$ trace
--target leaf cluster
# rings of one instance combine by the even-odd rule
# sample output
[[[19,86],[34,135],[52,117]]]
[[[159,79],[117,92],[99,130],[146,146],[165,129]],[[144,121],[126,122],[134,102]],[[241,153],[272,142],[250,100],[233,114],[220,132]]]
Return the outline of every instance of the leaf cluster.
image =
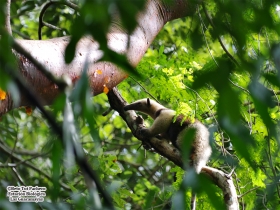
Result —
[[[141,61],[136,70],[141,77],[131,77],[118,86],[122,94],[129,102],[142,98],[152,97],[158,100],[165,106],[185,114],[192,119],[198,119],[210,128],[213,154],[209,165],[232,174],[239,195],[240,209],[278,209],[280,197],[279,180],[279,93],[280,84],[279,77],[279,1],[265,1],[247,0],[243,1],[217,0],[210,0],[197,6],[195,15],[167,23]],[[65,126],[63,132],[76,136],[86,154],[92,168],[97,171],[104,187],[112,196],[115,207],[119,209],[165,209],[185,206],[190,203],[190,182],[200,180],[201,185],[196,185],[198,194],[197,209],[214,209],[223,204],[221,192],[200,177],[185,180],[191,176],[157,154],[145,151],[133,136],[120,117],[113,112],[104,118],[101,113],[110,107],[104,94],[90,99],[86,80],[83,76],[75,89],[61,95],[52,106],[47,108],[55,117],[56,121]],[[24,204],[12,204],[7,201],[5,193],[8,185],[31,185],[46,186],[48,190],[46,200],[41,207],[66,209],[73,208],[86,208],[93,205],[85,185],[82,173],[74,163],[71,151],[63,148],[38,109],[34,110],[30,116],[23,107],[6,115],[0,121],[1,132],[0,143],[1,197],[0,204],[10,209],[16,206],[23,208]],[[108,50],[106,35],[109,29],[113,16],[117,10],[127,32],[131,33],[136,25],[135,14],[145,5],[140,1],[95,1],[79,1],[80,11],[75,11],[61,4],[55,4],[48,8],[44,17],[45,21],[63,30],[56,30],[44,27],[42,32],[43,39],[72,34],[72,40],[66,51],[66,61],[70,62],[73,57],[77,41],[84,35],[89,34],[97,40],[105,55],[104,59],[131,70],[125,57]],[[13,1],[11,10],[13,31],[19,37],[36,39],[40,10],[45,2],[37,0],[31,1]],[[10,66],[15,66],[12,53],[1,53],[0,62],[1,75],[0,80],[1,89],[6,89],[18,96],[14,81],[2,70]],[[0,40],[0,52],[7,52],[10,47],[8,37],[2,36]],[[69,99],[74,100],[68,114],[63,112]],[[72,113],[75,121],[65,120]],[[147,127],[153,121],[145,117]],[[1,13],[1,26],[4,19]],[[70,125],[77,129],[71,130]],[[17,164],[13,168],[10,164]]]

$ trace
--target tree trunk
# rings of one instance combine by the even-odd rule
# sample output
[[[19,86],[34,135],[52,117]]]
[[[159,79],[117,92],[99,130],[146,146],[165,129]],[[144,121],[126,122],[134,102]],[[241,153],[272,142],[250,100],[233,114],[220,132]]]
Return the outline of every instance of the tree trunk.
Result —
[[[70,64],[66,64],[64,60],[64,55],[65,49],[69,42],[70,37],[61,37],[48,40],[17,40],[18,44],[55,76],[60,77],[63,75],[69,77],[74,84],[79,78],[85,66],[86,60],[88,64],[87,72],[92,92],[95,95],[102,93],[105,87],[109,89],[113,88],[128,76],[127,74],[114,64],[109,62],[97,61],[102,57],[103,53],[99,48],[99,44],[91,37],[83,37],[77,44],[74,60]],[[107,38],[109,48],[121,54],[126,55],[128,60],[132,66],[136,67],[155,37],[159,32],[167,21],[186,16],[191,14],[191,10],[186,0],[177,0],[170,4],[167,4],[168,1],[152,0],[148,0],[145,9],[137,15],[138,25],[132,34],[128,34],[121,28],[118,23],[112,23]],[[21,52],[15,52],[19,70],[22,74],[27,82],[41,100],[44,105],[49,105],[59,93],[59,88],[54,82],[47,79],[43,73],[39,70],[38,65],[31,62],[27,55]],[[33,104],[22,93],[19,104],[15,104],[11,101],[11,97],[8,97],[4,100],[0,101],[0,116],[13,108],[20,106],[28,106]]]

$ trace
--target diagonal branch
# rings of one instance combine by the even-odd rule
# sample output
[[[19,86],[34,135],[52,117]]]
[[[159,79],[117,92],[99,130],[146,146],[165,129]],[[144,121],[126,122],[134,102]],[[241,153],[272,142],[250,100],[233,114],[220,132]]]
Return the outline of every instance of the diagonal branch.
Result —
[[[181,154],[179,150],[174,147],[165,140],[156,138],[146,139],[141,139],[141,137],[137,131],[140,128],[144,126],[143,119],[138,116],[134,111],[124,111],[123,107],[127,104],[127,103],[120,94],[117,89],[118,88],[114,88],[108,92],[108,98],[111,108],[118,112],[123,119],[131,130],[132,134],[144,144],[142,145],[148,145],[158,153],[174,163],[175,164],[183,169],[183,162]],[[225,202],[228,210],[238,210],[239,208],[238,200],[236,190],[231,177],[220,170],[210,167],[206,166],[202,168],[201,173],[206,174],[213,182],[215,184],[222,190]]]
[[[108,94],[109,103],[110,103],[112,109],[116,110],[119,114],[125,121],[135,137],[140,140],[141,140],[144,146],[146,146],[150,147],[156,151],[156,152],[170,160],[175,164],[179,166],[179,167],[183,167],[183,163],[181,157],[180,151],[172,145],[166,140],[155,138],[156,137],[149,139],[142,139],[138,132],[137,131],[140,127],[144,127],[143,120],[143,119],[136,115],[135,111],[124,111],[123,107],[128,103],[122,98],[122,97],[118,91],[117,88],[113,88]]]

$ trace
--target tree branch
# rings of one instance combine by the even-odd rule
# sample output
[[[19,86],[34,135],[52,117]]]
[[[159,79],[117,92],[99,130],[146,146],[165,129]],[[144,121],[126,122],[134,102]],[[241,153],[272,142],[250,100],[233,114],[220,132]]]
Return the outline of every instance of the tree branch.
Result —
[[[5,28],[7,32],[11,35],[12,35],[12,31],[10,21],[10,12],[11,0],[5,0],[4,6],[5,20]]]
[[[23,52],[21,49],[16,55],[19,70],[35,92],[44,100],[44,104],[48,105],[52,103],[54,99],[61,91],[57,86],[54,81],[44,74],[48,71],[41,72],[38,64],[34,64],[34,60],[44,66],[53,76],[58,78],[65,74],[71,79],[73,84],[80,78],[85,62],[89,63],[87,72],[92,92],[95,95],[103,93],[105,87],[109,89],[113,88],[128,76],[128,75],[117,66],[110,62],[100,61],[104,53],[99,49],[99,44],[91,37],[85,36],[77,43],[75,55],[73,60],[70,64],[66,64],[64,60],[65,49],[70,40],[70,37],[63,37],[47,40],[17,40],[17,44],[27,51]],[[110,49],[118,53],[126,56],[131,66],[136,66],[140,61],[148,48],[154,39],[166,22],[178,18],[187,16],[192,14],[192,8],[187,0],[177,0],[173,1],[163,0],[147,0],[145,9],[137,14],[137,19],[138,25],[132,33],[128,35],[119,22],[113,22],[107,35],[107,42]],[[0,116],[15,107],[11,98],[7,97],[5,101],[0,101]],[[16,106],[28,106],[32,105],[22,93],[20,103]]]
[[[131,130],[132,134],[143,143],[143,145],[155,151],[166,158],[171,161],[176,165],[184,169],[183,166],[183,162],[181,154],[179,150],[177,149],[166,140],[160,139],[154,137],[150,139],[142,139],[137,130],[143,126],[144,128],[143,119],[138,116],[133,110],[128,111],[124,111],[123,107],[128,104],[122,97],[116,88],[114,88],[108,92],[108,98],[111,108],[118,112],[123,119]],[[236,190],[232,180],[230,176],[221,171],[217,169],[205,166],[202,169],[201,173],[207,174],[215,184],[223,191],[224,199],[226,203],[228,210],[238,210],[239,207]]]
[[[103,187],[96,172],[93,170],[87,160],[83,150],[79,149],[77,145],[73,145],[71,149],[72,149],[77,165],[79,166],[83,173],[85,180],[91,188],[88,190],[90,190],[94,187],[96,187],[99,193],[103,196],[104,200],[104,205],[111,209],[114,209],[113,203],[111,198]],[[19,89],[23,90],[30,101],[34,105],[38,107],[44,116],[50,124],[54,132],[59,136],[59,140],[61,140],[63,145],[66,147],[65,142],[61,139],[63,139],[64,135],[62,128],[56,121],[52,115],[48,112],[44,108],[37,96],[28,86],[21,76],[17,74],[14,70],[7,66],[2,70],[5,70],[12,78],[16,83]],[[38,171],[36,167],[28,163],[23,163],[29,165],[32,169]]]
[[[50,176],[32,164],[28,162],[25,161],[27,160],[23,160],[16,155],[11,153],[13,152],[11,151],[7,148],[4,145],[0,144],[0,148],[1,152],[2,152],[10,156],[15,160],[19,162],[14,165],[1,165],[1,167],[15,167],[21,165],[19,164],[23,164],[28,167],[37,172],[45,177],[49,180],[52,180],[51,176]],[[60,181],[59,184],[60,182],[61,187],[62,187],[66,190],[70,190],[70,188],[69,186],[65,184]]]
[[[138,116],[137,115],[134,111],[124,111],[123,108],[127,103],[122,97],[118,91],[117,88],[113,88],[108,94],[109,103],[110,103],[112,109],[116,110],[119,114],[125,121],[135,137],[142,141],[143,145],[153,149],[158,153],[175,163],[177,165],[181,167],[183,167],[183,163],[181,157],[180,151],[172,145],[167,141],[162,139],[161,140],[157,138],[146,139],[142,139],[142,138],[137,131],[140,127],[144,127],[144,123],[143,119]]]
[[[39,16],[39,20],[38,35],[39,40],[43,39],[42,38],[42,36],[41,31],[43,26],[46,26],[53,29],[57,30],[61,30],[61,29],[57,27],[43,21],[43,18],[45,13],[48,8],[49,7],[54,4],[62,4],[71,8],[74,10],[78,11],[79,9],[79,7],[73,3],[68,1],[63,1],[57,0],[59,1],[53,0],[52,1],[45,3],[44,6],[43,6]]]
[[[240,66],[240,64],[236,60],[230,53],[225,46],[220,36],[218,34],[217,37],[220,44],[224,51],[231,60],[236,66]],[[204,2],[203,1],[202,5],[204,12],[209,22],[213,29],[215,29],[215,26],[212,20],[212,19],[209,14],[207,10]]]

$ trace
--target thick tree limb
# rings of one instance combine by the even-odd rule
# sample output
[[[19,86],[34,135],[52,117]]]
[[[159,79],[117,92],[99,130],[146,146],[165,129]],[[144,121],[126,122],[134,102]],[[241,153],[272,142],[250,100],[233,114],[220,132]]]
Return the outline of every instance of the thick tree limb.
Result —
[[[174,147],[165,140],[156,138],[146,139],[141,139],[141,137],[137,131],[140,128],[144,126],[143,121],[134,111],[124,111],[123,107],[128,103],[122,98],[122,97],[115,87],[108,93],[108,97],[111,108],[118,112],[119,114],[124,120],[132,131],[133,135],[145,144],[149,146],[153,149],[158,153],[174,163],[176,165],[183,168],[183,162],[181,154],[179,150]],[[207,175],[222,191],[224,196],[224,200],[226,204],[228,210],[238,210],[239,206],[235,187],[232,178],[223,172],[217,169],[210,167],[204,166],[201,172]]]
[[[64,51],[69,42],[70,37],[62,37],[48,40],[17,40],[19,45],[23,48],[34,58],[43,65],[56,77],[60,77],[66,75],[71,78],[73,84],[78,80],[83,70],[86,61],[90,63],[87,71],[92,91],[92,93],[96,95],[103,92],[105,87],[110,89],[115,86],[127,77],[126,73],[122,71],[119,67],[109,62],[97,62],[102,57],[103,53],[99,48],[99,44],[90,37],[84,37],[78,42],[74,59],[70,64],[66,64],[64,60]],[[160,0],[147,0],[146,6],[144,11],[140,12],[137,16],[138,25],[132,34],[127,34],[121,27],[119,22],[112,23],[111,27],[107,36],[108,44],[109,48],[121,54],[126,55],[129,62],[132,66],[136,66],[139,62],[154,39],[166,22],[177,18],[186,16],[191,14],[191,10],[187,0],[178,0],[174,1]],[[33,63],[27,58],[26,54],[18,53],[16,57],[19,69],[29,84],[31,89],[34,89],[37,94],[42,98],[45,104],[51,104],[54,99],[59,93],[59,89],[55,83],[45,77],[38,66]],[[11,109],[11,98],[7,97],[4,101],[0,101],[0,116]],[[19,106],[28,106],[31,104],[23,93],[22,95]]]
[[[239,206],[238,199],[236,191],[232,178],[220,170],[210,167],[206,166],[202,168],[202,173],[203,173],[209,176],[218,187],[222,190],[224,198],[224,200],[228,210],[239,210]]]
[[[36,59],[48,69],[55,76],[60,77],[67,74],[71,79],[73,83],[78,80],[84,67],[85,61],[89,61],[88,75],[93,94],[103,93],[104,87],[111,89],[127,77],[127,74],[113,64],[108,62],[97,62],[102,56],[98,43],[90,37],[85,37],[78,42],[74,59],[69,65],[64,62],[64,51],[69,41],[70,37],[62,37],[54,39],[41,41],[37,40],[18,40],[19,45],[26,49],[30,55]],[[130,36],[116,23],[112,24],[111,30],[107,37],[109,47],[116,52],[126,55],[131,65],[136,67],[155,37],[167,21],[186,16],[191,14],[191,10],[186,0],[163,1],[157,0],[147,0],[146,10],[138,14],[138,26]],[[36,65],[28,60],[24,54],[16,54],[16,58],[18,62],[19,69],[29,84],[40,97],[44,99],[45,104],[50,104],[59,93],[59,89],[55,83],[46,78]],[[238,205],[236,193],[232,180],[219,170],[208,167],[203,167],[202,172],[208,174],[219,187],[223,190],[225,201],[229,209],[238,209]],[[115,90],[111,90],[108,95],[112,108],[118,111],[131,129],[133,134],[137,137],[137,129],[143,125],[143,121],[132,111],[124,112],[123,107],[127,102],[115,98]],[[166,141],[153,138],[149,140],[139,139],[157,152],[181,167],[183,166],[180,152]],[[12,108],[13,103],[9,94],[4,101],[0,101],[0,115],[8,111]],[[23,94],[19,105],[32,105]],[[170,5],[166,2],[174,2]]]
[[[116,88],[113,88],[108,94],[109,103],[110,103],[112,109],[116,110],[123,119],[124,119],[128,126],[131,130],[134,136],[143,142],[143,144],[154,149],[160,154],[173,162],[177,165],[183,168],[183,164],[179,150],[177,149],[173,146],[169,144],[169,142],[162,140],[157,139],[159,138],[144,139],[140,136],[138,132],[137,132],[139,128],[144,126],[143,121],[143,119],[138,116],[137,115],[134,111],[124,111],[123,108],[127,103],[122,97],[119,93]]]

